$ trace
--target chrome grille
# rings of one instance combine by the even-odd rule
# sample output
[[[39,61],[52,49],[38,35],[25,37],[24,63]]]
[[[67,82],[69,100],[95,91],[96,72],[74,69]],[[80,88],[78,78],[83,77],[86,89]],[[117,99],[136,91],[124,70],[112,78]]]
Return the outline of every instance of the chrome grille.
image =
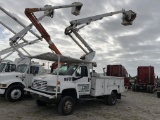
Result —
[[[35,80],[34,81],[32,84],[32,88],[35,89],[39,90],[46,91],[47,85],[47,81]]]

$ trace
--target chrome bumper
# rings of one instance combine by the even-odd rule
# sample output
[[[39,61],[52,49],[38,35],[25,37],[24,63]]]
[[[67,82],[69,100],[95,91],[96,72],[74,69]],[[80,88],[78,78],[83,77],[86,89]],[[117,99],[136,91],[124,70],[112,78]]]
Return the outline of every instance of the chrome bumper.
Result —
[[[40,96],[46,97],[50,99],[53,99],[58,97],[55,95],[50,95],[40,92],[27,88],[24,88],[24,90],[31,93],[32,94],[36,94]]]

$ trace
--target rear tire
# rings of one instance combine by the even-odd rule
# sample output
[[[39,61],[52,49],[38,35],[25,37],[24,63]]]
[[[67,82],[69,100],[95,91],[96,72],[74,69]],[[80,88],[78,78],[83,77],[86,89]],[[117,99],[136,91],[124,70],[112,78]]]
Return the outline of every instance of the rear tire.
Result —
[[[147,85],[147,92],[149,93],[153,93],[154,92],[153,89],[154,91],[154,86],[152,85]]]
[[[135,84],[135,91],[138,91],[138,86],[139,85]]]
[[[108,96],[108,105],[112,106],[116,104],[117,100],[117,95],[113,92],[110,93],[112,94]]]
[[[132,91],[135,91],[135,84],[133,84],[132,87]]]
[[[160,92],[157,92],[157,97],[160,98]]]
[[[36,100],[37,107],[38,106],[46,106],[47,104],[48,103],[38,100]]]
[[[75,102],[73,98],[69,96],[64,96],[66,97],[63,97],[58,105],[58,112],[63,115],[68,115],[72,114],[73,111],[75,106]]]
[[[146,92],[149,93],[149,87],[151,86],[147,85]]]
[[[24,94],[23,87],[18,85],[12,85],[14,86],[10,86],[7,90],[5,94],[5,98],[9,101],[11,102],[15,102],[21,100],[23,98]]]

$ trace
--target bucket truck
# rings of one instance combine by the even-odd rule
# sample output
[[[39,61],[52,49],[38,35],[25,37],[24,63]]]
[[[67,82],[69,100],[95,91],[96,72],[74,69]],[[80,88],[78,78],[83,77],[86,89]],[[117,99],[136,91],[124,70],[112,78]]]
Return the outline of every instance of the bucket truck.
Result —
[[[23,48],[24,45],[25,44],[30,44],[28,43],[29,42],[25,43],[26,42],[27,41],[22,38],[28,33],[26,32],[31,31],[32,25],[36,25],[35,26],[39,31],[44,39],[48,42],[50,46],[49,46],[51,50],[55,51],[56,54],[61,54],[57,48],[51,40],[49,35],[45,30],[41,24],[38,22],[43,18],[48,15],[51,16],[53,15],[53,11],[54,9],[63,8],[72,7],[72,14],[77,15],[78,15],[82,5],[81,3],[72,3],[71,5],[57,6],[54,7],[50,6],[46,6],[43,8],[37,8],[29,9],[29,8],[25,10],[26,15],[31,19],[32,23],[24,28],[24,29],[17,33],[11,38],[10,39],[10,43],[11,49],[10,47],[9,51],[16,51],[20,57],[21,59],[21,64],[18,64],[18,65],[15,72],[14,73],[10,73],[0,74],[0,95],[1,95],[5,96],[8,101],[17,101],[22,99],[24,94],[24,88],[28,88],[31,87],[32,83],[32,78],[36,75],[47,73],[47,72],[43,67],[37,63],[33,62],[32,63],[30,59],[31,55],[24,49],[23,49],[27,54],[29,56],[24,55],[19,49],[19,48]],[[45,11],[44,15],[38,18],[36,18],[32,12],[36,12],[34,11]],[[21,42],[20,44],[18,43],[21,39],[25,42],[24,43],[23,45]],[[37,42],[40,39],[32,41],[31,42],[32,44]],[[11,33],[13,31],[12,29]]]
[[[122,13],[123,15],[123,20],[122,24],[125,25],[131,25],[133,20],[135,19],[136,15],[137,14],[132,11],[128,11],[122,10],[120,11],[114,12],[95,16],[77,20],[69,22],[72,24],[65,30],[66,34],[70,35],[71,39],[72,37],[75,42],[75,40],[71,35],[72,32],[77,36],[84,45],[88,48],[89,52],[86,51],[86,55],[80,58],[82,59],[82,60],[64,56],[52,53],[47,53],[36,56],[32,56],[32,58],[47,60],[53,61],[57,61],[58,63],[58,68],[50,75],[45,75],[34,77],[32,81],[32,85],[31,88],[25,88],[26,91],[31,93],[31,94],[36,100],[36,104],[39,106],[44,106],[48,104],[57,104],[58,106],[58,112],[63,115],[67,115],[72,114],[73,111],[75,106],[75,103],[80,100],[91,100],[95,98],[103,99],[105,104],[111,105],[115,105],[117,100],[117,99],[121,99],[121,93],[125,91],[124,84],[124,79],[123,77],[119,77],[107,76],[97,73],[93,70],[93,66],[97,63],[91,61],[94,58],[95,52],[82,38],[77,32],[77,28],[76,30],[77,25],[86,24],[88,24],[93,21],[101,19],[106,16],[109,16],[115,14]],[[68,64],[65,64],[60,67],[60,62],[63,62]],[[82,47],[78,44],[82,49],[84,51]]]

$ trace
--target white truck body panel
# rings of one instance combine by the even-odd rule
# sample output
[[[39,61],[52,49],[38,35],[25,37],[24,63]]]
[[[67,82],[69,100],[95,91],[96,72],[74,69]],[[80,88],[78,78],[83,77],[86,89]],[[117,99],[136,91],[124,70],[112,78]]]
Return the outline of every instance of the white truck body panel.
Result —
[[[113,90],[117,90],[118,93],[120,93],[124,92],[125,88],[124,90],[124,78],[122,77],[116,77],[108,76],[104,76],[102,77],[92,77],[91,88],[91,95],[93,96],[97,96],[110,95],[112,91]]]

